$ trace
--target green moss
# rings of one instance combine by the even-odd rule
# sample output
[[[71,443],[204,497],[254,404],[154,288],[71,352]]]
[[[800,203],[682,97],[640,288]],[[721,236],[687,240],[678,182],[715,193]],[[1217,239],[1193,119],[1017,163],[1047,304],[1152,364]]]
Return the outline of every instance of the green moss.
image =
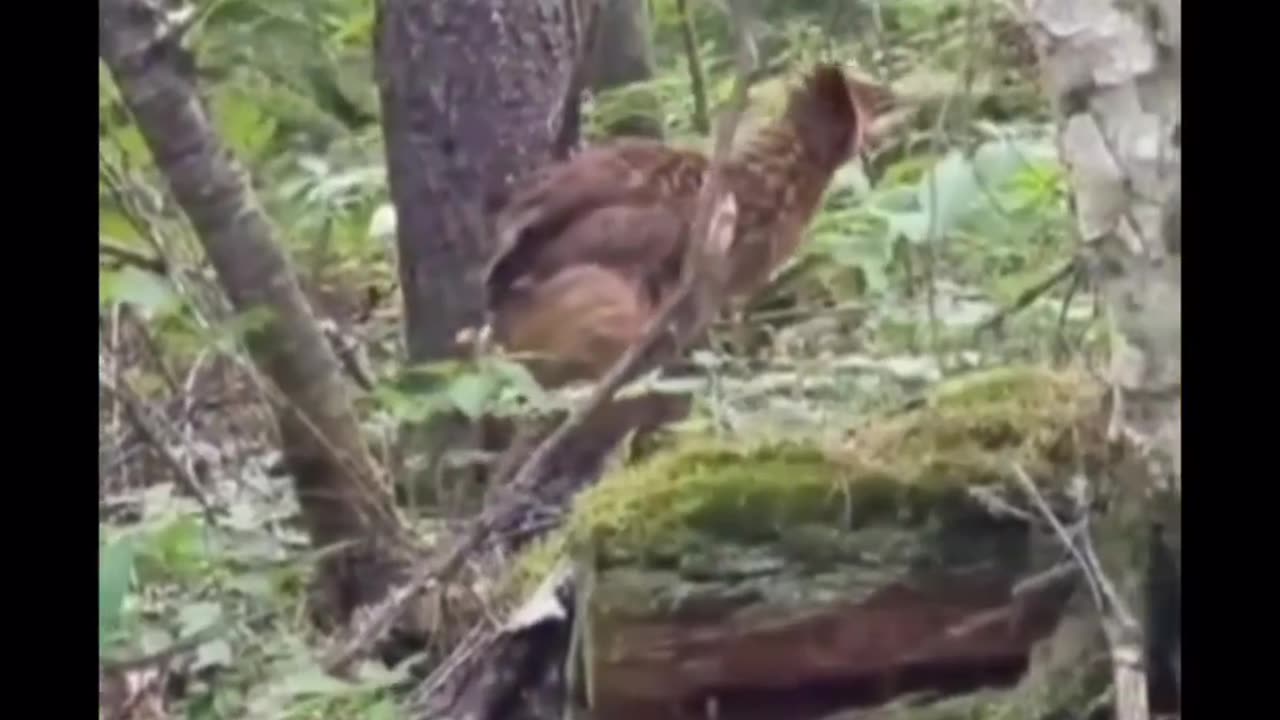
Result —
[[[531,595],[546,576],[550,573],[565,549],[565,536],[563,532],[556,531],[538,540],[522,551],[505,576],[499,595],[507,601],[517,604]]]
[[[1035,476],[1046,480],[1063,461],[1073,461],[1097,433],[1087,431],[1100,394],[1088,377],[1034,368],[1011,368],[979,373],[943,383],[918,409],[873,419],[844,443],[831,447],[795,442],[727,442],[694,436],[642,463],[618,471],[579,497],[564,532],[569,548],[588,549],[605,559],[643,558],[656,566],[699,555],[714,544],[743,545],[766,543],[803,547],[806,537],[823,536],[822,528],[844,531],[881,526],[938,527],[965,523],[982,512],[970,498],[971,486],[1007,482],[1011,463],[1019,463]],[[546,564],[544,554],[560,549],[558,538],[555,546],[540,546],[522,564],[526,574]],[[828,552],[830,543],[815,543]]]

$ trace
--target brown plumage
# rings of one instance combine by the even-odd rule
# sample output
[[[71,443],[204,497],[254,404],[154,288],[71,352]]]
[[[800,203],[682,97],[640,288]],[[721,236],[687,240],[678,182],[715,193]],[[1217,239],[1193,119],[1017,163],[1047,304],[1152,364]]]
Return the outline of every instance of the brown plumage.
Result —
[[[542,356],[532,367],[546,385],[600,377],[644,330],[678,281],[687,233],[710,162],[707,155],[647,140],[627,139],[586,150],[570,160],[548,167],[517,189],[497,220],[498,251],[485,276],[493,336],[509,351]],[[790,95],[785,113],[734,151],[724,169],[726,183],[738,204],[738,220],[729,256],[728,292],[739,297],[757,290],[797,248],[835,172],[861,149],[871,117],[871,105],[880,102],[868,86],[850,79],[835,65],[820,65]]]

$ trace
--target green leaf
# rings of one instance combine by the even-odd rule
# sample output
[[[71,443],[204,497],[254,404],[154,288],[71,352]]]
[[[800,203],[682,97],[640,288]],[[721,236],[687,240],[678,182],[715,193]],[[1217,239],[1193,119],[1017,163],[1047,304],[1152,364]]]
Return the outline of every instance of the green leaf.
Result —
[[[984,183],[993,190],[999,189],[1020,171],[1028,166],[1026,158],[1029,149],[1017,142],[1008,140],[997,140],[982,144],[973,155],[973,168]]]
[[[273,311],[264,304],[234,315],[204,332],[204,340],[210,345],[228,351],[234,350],[235,344],[245,339],[247,335],[264,330],[268,325],[274,316]]]
[[[980,196],[980,190],[972,165],[960,151],[951,151],[921,179],[917,187],[917,196],[920,207],[931,220],[924,235],[915,238],[906,235],[916,243],[928,238],[930,230],[940,237],[950,234],[966,212],[970,210]]]
[[[388,202],[378,206],[373,212],[369,223],[368,234],[370,238],[377,240],[394,240],[396,229],[396,215],[394,206]]]
[[[230,667],[232,659],[232,649],[230,643],[223,639],[216,639],[199,646],[193,669],[197,671],[211,667]]]
[[[483,413],[498,389],[498,384],[493,376],[481,373],[463,375],[453,380],[448,387],[448,397],[455,407],[471,420],[478,419]]]
[[[349,684],[337,679],[315,667],[307,667],[284,677],[277,685],[276,692],[285,696],[294,698],[311,695],[320,695],[325,696],[346,694],[355,689]]]
[[[929,219],[926,212],[914,211],[905,211],[901,212],[884,212],[882,215],[888,225],[890,238],[896,238],[902,237],[913,243],[920,243],[928,238],[929,228]]]
[[[124,244],[137,239],[137,233],[135,227],[121,212],[111,209],[100,209],[99,220],[99,230],[100,236],[119,243]]]
[[[100,300],[107,304],[128,303],[142,313],[151,317],[166,314],[179,306],[180,300],[165,279],[151,273],[132,267],[127,267],[117,272],[103,273],[100,285]]]
[[[140,560],[145,559],[148,571],[164,578],[189,578],[199,576],[206,568],[207,552],[204,540],[204,531],[200,522],[195,516],[183,516],[160,525],[150,536],[146,544],[139,548]]]
[[[233,90],[228,90],[217,94],[215,98],[214,109],[224,139],[238,155],[250,158],[255,157],[267,147],[276,131],[276,120],[265,114],[257,101],[243,93]]]
[[[450,409],[452,403],[445,393],[440,391],[407,391],[391,383],[383,383],[376,387],[373,394],[382,407],[395,418],[405,423],[414,424],[420,423]]]
[[[188,637],[208,629],[221,621],[223,614],[222,606],[218,603],[212,602],[197,602],[182,607],[179,612],[179,621],[181,625],[181,636]]]
[[[376,703],[366,708],[362,711],[362,716],[368,720],[396,720],[401,717],[399,710],[394,700],[389,697],[384,697],[379,699]]]
[[[543,405],[549,400],[545,391],[524,364],[507,359],[494,357],[485,359],[485,367],[493,373],[504,385],[536,405]]]
[[[99,602],[100,648],[119,630],[123,603],[131,581],[134,564],[133,538],[125,536],[110,544],[102,551],[99,576]]]
[[[151,625],[143,628],[140,634],[138,645],[141,652],[147,654],[157,653],[171,647],[177,639],[167,629]]]

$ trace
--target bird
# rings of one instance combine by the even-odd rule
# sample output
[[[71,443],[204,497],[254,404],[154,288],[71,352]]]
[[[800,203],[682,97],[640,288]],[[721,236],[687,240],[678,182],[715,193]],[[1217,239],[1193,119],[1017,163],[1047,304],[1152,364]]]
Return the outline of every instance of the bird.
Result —
[[[496,250],[483,275],[488,335],[506,351],[525,356],[535,378],[548,388],[584,380],[598,380],[648,327],[679,281],[699,194],[712,166],[706,153],[645,138],[623,138],[587,148],[571,158],[541,168],[515,187],[495,218]],[[724,186],[735,198],[738,213],[724,271],[728,298],[743,298],[759,290],[798,248],[837,171],[863,148],[876,112],[891,96],[886,89],[852,76],[836,63],[820,63],[810,69],[790,92],[780,116],[764,124],[731,151],[722,168]]]

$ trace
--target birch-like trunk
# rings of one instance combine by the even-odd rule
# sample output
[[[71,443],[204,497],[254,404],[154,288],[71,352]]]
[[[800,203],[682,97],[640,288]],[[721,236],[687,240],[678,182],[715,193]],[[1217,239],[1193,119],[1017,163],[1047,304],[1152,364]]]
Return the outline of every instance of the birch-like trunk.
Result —
[[[1041,58],[1044,84],[1058,111],[1060,155],[1070,172],[1079,232],[1093,281],[1104,301],[1111,327],[1112,357],[1108,378],[1114,387],[1113,432],[1143,453],[1145,477],[1141,493],[1126,492],[1123,515],[1162,526],[1173,548],[1174,564],[1180,569],[1181,272],[1180,191],[1181,34],[1180,0],[1020,0]],[[1112,620],[1109,625],[1114,657],[1118,715],[1125,718],[1147,718],[1143,629]],[[1147,568],[1133,547],[1109,554],[1104,546],[1104,562],[1129,606],[1143,615]]]

